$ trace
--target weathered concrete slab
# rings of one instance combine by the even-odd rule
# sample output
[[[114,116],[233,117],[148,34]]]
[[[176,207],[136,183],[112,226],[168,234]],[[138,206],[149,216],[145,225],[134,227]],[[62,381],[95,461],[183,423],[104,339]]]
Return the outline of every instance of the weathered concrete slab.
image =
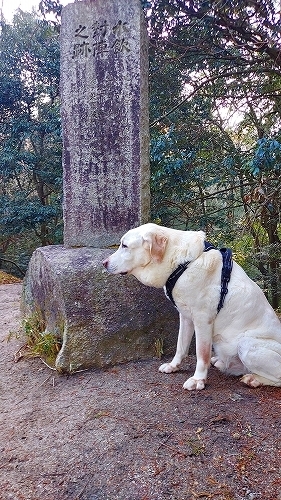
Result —
[[[64,206],[64,246],[87,246],[104,247],[117,243],[126,229],[148,222],[150,213],[149,166],[148,70],[148,38],[140,0],[83,0],[63,7],[61,31],[61,105],[63,136]]]
[[[62,372],[71,372],[81,369],[111,365],[131,360],[151,358],[156,355],[155,342],[163,341],[165,353],[173,352],[176,344],[178,325],[178,313],[165,297],[163,290],[146,287],[131,276],[124,277],[109,275],[100,264],[112,251],[103,249],[87,248],[67,249],[62,246],[50,246],[36,249],[31,259],[23,288],[23,306],[25,318],[39,311],[45,320],[46,332],[56,333],[62,340],[63,344],[56,361],[56,368]]]

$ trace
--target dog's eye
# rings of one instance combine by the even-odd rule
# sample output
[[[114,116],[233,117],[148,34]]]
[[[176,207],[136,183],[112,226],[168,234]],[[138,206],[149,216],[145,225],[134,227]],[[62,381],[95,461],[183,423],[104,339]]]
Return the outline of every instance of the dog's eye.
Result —
[[[124,248],[128,248],[128,246],[122,242],[121,247]]]

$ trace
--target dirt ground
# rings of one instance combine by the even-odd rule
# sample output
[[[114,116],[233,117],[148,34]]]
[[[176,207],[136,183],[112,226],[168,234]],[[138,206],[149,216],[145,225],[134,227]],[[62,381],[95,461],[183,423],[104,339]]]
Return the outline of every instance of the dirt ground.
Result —
[[[237,378],[224,376],[214,368],[210,368],[208,384],[205,390],[196,392],[183,391],[182,385],[194,367],[195,359],[191,358],[184,371],[169,375],[158,373],[159,360],[155,359],[116,366],[105,370],[81,372],[70,376],[62,376],[49,369],[38,359],[25,359],[15,363],[12,357],[23,342],[14,337],[7,343],[8,332],[18,330],[20,323],[19,303],[21,284],[0,285],[0,311],[1,315],[0,334],[2,351],[0,377],[1,416],[0,435],[0,500],[195,500],[200,499],[229,500],[281,500],[281,388],[265,388],[251,389],[241,384]]]

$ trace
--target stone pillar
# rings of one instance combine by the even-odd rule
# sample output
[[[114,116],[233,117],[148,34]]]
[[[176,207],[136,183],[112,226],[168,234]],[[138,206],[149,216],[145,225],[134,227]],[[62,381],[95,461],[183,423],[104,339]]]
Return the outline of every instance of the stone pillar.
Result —
[[[63,161],[64,179],[64,243],[66,247],[87,246],[101,247],[116,244],[125,231],[149,220],[149,135],[148,112],[148,45],[144,17],[139,0],[87,0],[68,5],[63,9],[61,31],[61,88],[63,139],[64,145]]]
[[[45,324],[47,333],[52,333],[61,339],[62,346],[56,360],[56,369],[62,372],[71,372],[81,369],[96,367],[153,356],[155,343],[163,344],[166,354],[176,342],[178,316],[176,311],[166,299],[163,291],[145,287],[134,278],[109,275],[102,267],[102,260],[113,252],[105,247],[118,243],[120,237],[129,229],[149,220],[149,138],[148,115],[148,68],[147,37],[140,0],[83,0],[63,7],[61,34],[61,86],[63,141],[64,203],[64,246],[50,246],[37,249],[31,258],[23,289],[23,313],[26,318],[39,314]]]

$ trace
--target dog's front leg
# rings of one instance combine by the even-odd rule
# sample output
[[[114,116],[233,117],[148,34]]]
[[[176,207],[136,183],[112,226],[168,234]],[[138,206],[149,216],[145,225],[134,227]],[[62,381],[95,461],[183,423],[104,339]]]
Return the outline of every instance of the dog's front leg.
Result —
[[[199,390],[204,389],[208,371],[210,365],[212,344],[212,333],[213,325],[206,323],[203,328],[202,326],[199,327],[195,325],[196,347],[196,355],[197,359],[195,372],[193,376],[184,383],[183,388],[189,390]]]
[[[183,359],[187,356],[193,334],[194,334],[194,326],[191,318],[184,317],[180,313],[180,323],[178,336],[176,353],[174,357],[170,363],[164,363],[159,367],[159,371],[165,373],[171,373],[177,371]]]

